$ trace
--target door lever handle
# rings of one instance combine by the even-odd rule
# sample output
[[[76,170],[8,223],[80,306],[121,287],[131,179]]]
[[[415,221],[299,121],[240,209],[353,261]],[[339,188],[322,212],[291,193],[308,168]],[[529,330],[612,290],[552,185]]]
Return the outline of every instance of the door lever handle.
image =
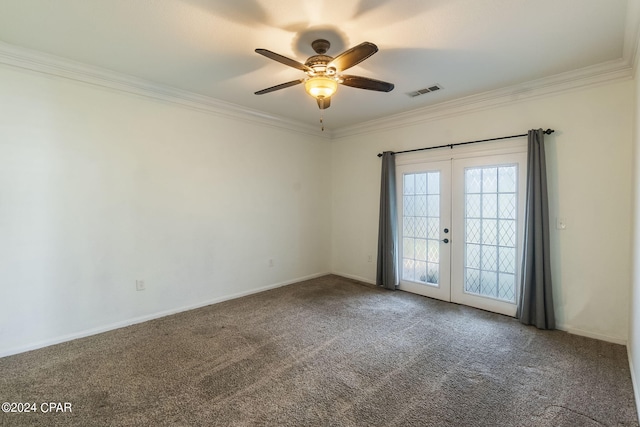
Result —
[[[442,242],[447,243],[449,243],[449,239],[446,238],[442,240]]]

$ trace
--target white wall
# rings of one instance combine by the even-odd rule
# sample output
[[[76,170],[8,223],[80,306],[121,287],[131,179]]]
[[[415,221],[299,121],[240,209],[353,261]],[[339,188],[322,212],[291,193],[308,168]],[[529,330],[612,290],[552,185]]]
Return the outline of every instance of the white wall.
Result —
[[[518,133],[537,126],[557,129],[547,140],[552,215],[568,219],[568,230],[552,230],[552,249],[557,313],[560,326],[574,332],[624,343],[628,334],[633,165],[634,81],[623,82],[537,99],[368,134],[340,138],[333,141],[213,115],[171,104],[7,67],[0,67],[0,306],[0,356],[37,347],[330,271],[372,282],[375,276],[380,163],[376,153]],[[631,324],[630,353],[638,343],[640,292],[635,292]],[[135,279],[144,279],[148,290],[135,292]]]
[[[640,368],[640,66],[636,64],[634,77],[635,89],[634,94],[635,98],[634,125],[634,175],[633,179],[634,185],[633,234],[632,291],[630,301],[629,336],[628,343],[628,349],[630,365],[636,399],[636,406],[640,409]],[[637,50],[636,58],[640,57],[640,45]]]
[[[167,103],[7,67],[0,67],[0,355],[5,355],[267,287],[330,271],[330,143],[324,139],[226,118]],[[135,279],[145,279],[147,290],[136,293]]]
[[[332,143],[333,210],[332,217],[332,268],[335,273],[371,282],[375,280],[380,163],[377,153],[387,150],[399,150],[523,133],[532,128],[552,128],[556,130],[546,141],[552,221],[559,216],[567,219],[568,229],[561,231],[552,228],[552,261],[555,305],[559,327],[580,334],[623,343],[627,340],[628,302],[631,277],[632,141],[633,81],[626,81],[547,97],[523,101],[471,113],[426,121],[420,124],[336,139]],[[373,255],[373,262],[368,262],[368,255]]]

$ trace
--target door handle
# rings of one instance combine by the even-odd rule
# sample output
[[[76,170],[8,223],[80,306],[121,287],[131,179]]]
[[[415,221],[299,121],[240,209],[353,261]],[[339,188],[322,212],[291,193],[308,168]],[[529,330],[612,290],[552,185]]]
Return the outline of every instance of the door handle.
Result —
[[[446,238],[442,240],[442,242],[447,243],[449,243],[449,239]]]

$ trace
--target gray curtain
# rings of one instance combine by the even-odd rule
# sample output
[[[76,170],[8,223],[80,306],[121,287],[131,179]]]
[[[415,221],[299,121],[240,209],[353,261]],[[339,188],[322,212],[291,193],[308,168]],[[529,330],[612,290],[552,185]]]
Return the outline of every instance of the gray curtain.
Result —
[[[544,139],[544,134],[542,129],[528,131],[528,161],[523,251],[521,289],[520,298],[516,315],[523,324],[534,325],[541,329],[555,329],[555,321],[552,292],[549,233],[549,217]]]
[[[398,272],[397,253],[398,249],[397,228],[396,189],[395,158],[392,152],[384,152],[382,156],[382,170],[380,200],[379,226],[378,245],[377,268],[376,285],[389,289],[396,289],[398,285]]]

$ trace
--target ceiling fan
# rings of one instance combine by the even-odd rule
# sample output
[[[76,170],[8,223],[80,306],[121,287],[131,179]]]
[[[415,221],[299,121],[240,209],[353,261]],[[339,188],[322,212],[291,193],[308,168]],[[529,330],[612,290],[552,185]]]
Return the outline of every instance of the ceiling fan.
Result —
[[[305,89],[308,94],[316,98],[319,108],[323,109],[330,108],[331,98],[336,91],[339,84],[356,88],[384,92],[389,92],[394,89],[394,84],[365,77],[341,74],[344,71],[358,64],[376,53],[378,49],[374,43],[364,42],[334,57],[326,55],[330,45],[329,41],[319,38],[311,43],[312,48],[318,54],[308,58],[304,64],[294,60],[265,49],[255,49],[256,52],[268,58],[305,72],[308,76],[274,86],[255,92],[256,96],[304,83]]]

